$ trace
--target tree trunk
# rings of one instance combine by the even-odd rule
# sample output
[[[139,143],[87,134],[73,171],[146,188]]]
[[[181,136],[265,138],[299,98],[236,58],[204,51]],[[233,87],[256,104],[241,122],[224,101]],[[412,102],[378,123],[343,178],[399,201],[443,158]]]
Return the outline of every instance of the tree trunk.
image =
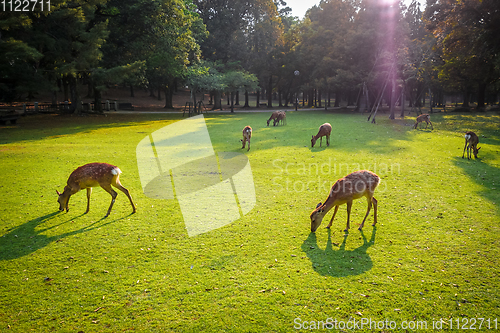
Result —
[[[69,95],[68,80],[67,75],[60,80],[60,84],[62,85],[63,94],[64,98],[64,101],[69,101]]]
[[[94,93],[93,91],[94,97],[94,111],[99,113],[103,113],[101,102],[102,101],[101,92],[98,88],[97,90],[94,86]]]
[[[430,113],[433,113],[433,104],[434,106],[433,95],[431,90],[429,87],[429,101]]]
[[[395,88],[395,81],[393,77],[391,84],[392,82],[390,101],[390,114],[389,119],[395,119],[395,101],[396,97]]]
[[[256,99],[256,107],[259,108],[260,106],[260,90],[257,90]]]
[[[403,118],[404,118],[405,104],[405,86],[403,83],[403,86],[401,90],[401,112],[400,117]]]
[[[249,108],[249,95],[248,91],[245,91],[245,101],[244,108]]]
[[[478,87],[477,98],[477,109],[482,110],[485,108],[485,98],[487,85],[484,83],[480,83]]]
[[[341,95],[339,91],[336,91],[335,100],[334,107],[340,107],[340,105]]]
[[[269,76],[268,87],[267,95],[268,103],[268,108],[272,108],[272,75]]]
[[[469,104],[470,98],[467,86],[464,90],[463,95],[463,100],[462,107],[465,107],[467,108],[471,105]]]
[[[236,98],[235,105],[240,105],[239,102],[239,91],[236,91],[235,96]]]
[[[72,75],[68,77],[70,94],[71,96],[71,108],[72,112],[79,114],[82,112],[82,107],[81,100],[78,89],[77,84],[77,79]]]
[[[219,91],[215,91],[214,94],[213,110],[220,109],[218,110],[222,110],[221,96],[221,92]]]
[[[165,99],[165,104],[164,108],[171,109],[173,109],[173,90],[168,87],[170,86],[166,86],[164,89]]]
[[[192,91],[193,101],[193,109],[194,113],[198,113],[197,104],[196,94],[195,92],[193,93]]]
[[[235,94],[236,93],[232,92],[230,94],[230,99],[231,113],[234,113],[234,98]]]

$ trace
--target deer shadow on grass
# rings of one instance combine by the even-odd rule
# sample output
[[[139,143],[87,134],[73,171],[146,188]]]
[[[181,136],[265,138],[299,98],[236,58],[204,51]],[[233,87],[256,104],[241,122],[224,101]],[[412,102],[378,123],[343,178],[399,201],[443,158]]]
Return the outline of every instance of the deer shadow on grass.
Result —
[[[349,234],[344,234],[344,238],[338,250],[334,250],[331,239],[331,230],[328,228],[328,239],[324,251],[318,245],[315,233],[310,233],[308,237],[303,243],[301,247],[311,261],[313,269],[322,276],[343,277],[358,275],[368,271],[374,266],[370,257],[367,253],[368,248],[375,244],[376,226],[374,226],[370,240],[367,240],[362,230],[360,232],[363,239],[363,245],[353,250],[345,250],[347,238]]]
[[[0,261],[16,259],[33,253],[49,245],[54,242],[58,242],[67,237],[91,231],[105,226],[123,219],[131,215],[121,217],[103,224],[99,222],[110,219],[104,217],[90,224],[76,230],[52,236],[48,236],[43,234],[50,230],[62,226],[83,216],[84,214],[69,217],[61,222],[54,224],[50,223],[57,216],[64,213],[57,211],[31,220],[25,223],[11,229],[5,234],[0,237]]]

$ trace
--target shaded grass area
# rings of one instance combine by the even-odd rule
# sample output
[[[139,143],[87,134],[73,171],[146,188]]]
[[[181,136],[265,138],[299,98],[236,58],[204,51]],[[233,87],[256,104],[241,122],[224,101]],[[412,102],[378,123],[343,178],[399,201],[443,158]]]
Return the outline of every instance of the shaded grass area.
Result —
[[[248,215],[220,229],[189,238],[176,200],[154,200],[143,195],[134,152],[139,141],[154,131],[183,118],[179,115],[114,115],[95,117],[41,116],[20,119],[18,126],[0,128],[1,174],[0,189],[0,328],[15,331],[60,332],[172,331],[291,332],[298,323],[369,318],[373,320],[425,321],[430,330],[434,322],[444,318],[443,328],[449,328],[449,319],[482,317],[494,319],[499,317],[499,203],[500,163],[498,129],[498,114],[433,114],[434,130],[412,130],[414,118],[391,121],[379,114],[376,125],[366,122],[366,116],[317,112],[287,112],[287,126],[265,126],[270,113],[207,115],[206,120],[215,152],[244,152],[250,160],[258,203]],[[362,232],[355,230],[366,212],[366,200],[354,201],[350,234],[345,235],[346,207],[341,206],[331,230],[324,229],[332,211],[315,234],[310,233],[309,215],[318,202],[325,200],[333,181],[357,169],[371,169],[383,179],[375,194],[379,202],[379,224],[371,228],[372,213]],[[120,192],[110,217],[104,218],[111,196],[99,188],[93,191],[90,212],[84,215],[86,200],[84,191],[71,197],[69,213],[58,213],[55,190],[62,190],[71,171],[82,164],[100,161],[120,166],[122,184],[130,190],[139,212],[130,215],[130,203]],[[480,160],[462,159],[465,130],[474,130],[480,137]],[[331,147],[310,147],[310,138],[325,121],[332,125]],[[251,151],[241,150],[241,131],[246,124],[253,127]]]

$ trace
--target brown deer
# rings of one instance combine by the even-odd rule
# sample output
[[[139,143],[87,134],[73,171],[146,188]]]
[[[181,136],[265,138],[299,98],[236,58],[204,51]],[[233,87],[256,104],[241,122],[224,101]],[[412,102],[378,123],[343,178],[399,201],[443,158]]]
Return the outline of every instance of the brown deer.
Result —
[[[328,123],[324,123],[324,124],[320,126],[318,132],[316,136],[312,136],[311,143],[311,145],[313,148],[318,138],[320,138],[320,146],[321,148],[322,141],[322,137],[325,136],[326,136],[327,147],[328,145],[329,147],[329,140],[332,129],[331,125]]]
[[[336,207],[327,228],[330,228],[340,205],[347,203],[347,225],[345,231],[347,232],[350,227],[350,213],[353,200],[366,196],[368,203],[368,208],[365,216],[361,224],[358,229],[361,230],[373,204],[374,210],[374,220],[373,227],[377,222],[377,201],[374,197],[374,192],[380,181],[380,177],[371,171],[364,170],[354,172],[338,180],[332,187],[328,197],[324,204],[320,202],[310,216],[311,222],[311,232],[315,232],[320,225],[324,217],[332,207]]]
[[[464,158],[465,151],[467,148],[467,158],[470,159],[471,155],[471,149],[475,158],[477,159],[477,156],[478,152],[481,148],[482,147],[477,148],[477,145],[479,142],[478,136],[473,132],[471,131],[467,131],[465,135],[465,143],[464,150],[462,158]]]
[[[274,120],[273,126],[276,126],[276,124],[280,125],[279,124],[281,120],[281,124],[284,125],[286,124],[286,112],[284,111],[278,111],[278,117],[275,119]]]
[[[243,130],[242,132],[243,134],[243,140],[239,140],[241,141],[243,145],[241,149],[244,149],[247,141],[248,141],[248,147],[247,151],[251,150],[250,149],[250,141],[252,134],[252,129],[250,126],[246,126]]]
[[[427,127],[430,122],[431,126],[431,127],[433,131],[433,126],[431,121],[430,120],[430,115],[428,114],[420,114],[416,119],[416,123],[414,125],[414,129],[416,129],[418,124],[425,121],[426,123],[426,129]]]
[[[128,190],[122,186],[119,180],[119,175],[121,171],[118,167],[105,163],[91,163],[79,167],[71,173],[64,189],[62,193],[56,191],[59,196],[57,201],[60,205],[59,210],[63,211],[65,208],[68,213],[69,209],[68,204],[71,196],[79,191],[83,189],[87,189],[87,207],[85,214],[89,212],[91,191],[92,193],[92,187],[100,186],[112,196],[112,200],[106,215],[105,217],[109,216],[116,198],[118,194],[112,189],[111,185],[117,188],[127,195],[133,208],[133,213],[135,213],[136,209],[131,196]]]
[[[278,118],[280,111],[274,111],[270,117],[267,121],[267,125],[268,127],[271,120],[276,120],[274,119]],[[276,123],[277,122],[274,122],[274,127]]]

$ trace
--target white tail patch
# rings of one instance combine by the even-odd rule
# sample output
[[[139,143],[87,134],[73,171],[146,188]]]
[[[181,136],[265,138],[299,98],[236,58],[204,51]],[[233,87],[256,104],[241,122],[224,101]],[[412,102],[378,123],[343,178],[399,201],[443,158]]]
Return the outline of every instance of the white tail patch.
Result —
[[[117,168],[112,169],[111,172],[113,175],[118,175],[122,173],[120,169],[116,167]]]
[[[468,142],[469,141],[471,137],[471,135],[467,134],[466,133],[465,138]]]

